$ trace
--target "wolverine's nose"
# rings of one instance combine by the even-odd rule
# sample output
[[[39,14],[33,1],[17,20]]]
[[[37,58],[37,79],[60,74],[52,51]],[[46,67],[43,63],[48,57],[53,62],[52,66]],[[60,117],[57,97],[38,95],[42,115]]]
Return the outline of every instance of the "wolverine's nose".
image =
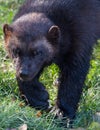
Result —
[[[22,79],[26,79],[28,76],[28,71],[26,70],[20,70],[19,74]]]

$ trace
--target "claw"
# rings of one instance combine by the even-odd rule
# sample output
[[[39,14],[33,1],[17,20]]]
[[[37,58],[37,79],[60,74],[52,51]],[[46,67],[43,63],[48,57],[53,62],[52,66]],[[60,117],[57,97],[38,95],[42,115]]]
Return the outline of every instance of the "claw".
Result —
[[[63,115],[67,115],[65,113],[56,106],[55,106],[51,109],[50,113],[53,113],[55,116],[55,118],[61,120],[60,125],[66,128],[72,128],[72,126],[73,120],[70,119],[66,116]]]

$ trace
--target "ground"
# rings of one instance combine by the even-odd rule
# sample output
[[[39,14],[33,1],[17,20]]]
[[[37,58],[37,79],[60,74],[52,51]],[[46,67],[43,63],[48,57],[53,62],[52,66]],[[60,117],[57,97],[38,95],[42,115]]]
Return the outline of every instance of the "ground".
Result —
[[[54,116],[53,116],[49,113],[43,113],[43,114],[39,111],[35,111],[35,110],[27,106],[26,108],[25,104],[20,99],[19,93],[18,92],[18,88],[16,82],[14,69],[11,61],[10,60],[5,58],[6,57],[6,53],[4,49],[2,28],[0,28],[0,126],[0,130],[4,130],[8,128],[17,128],[21,125],[25,123],[28,126],[29,130],[64,130],[64,128],[62,128],[58,125],[61,121],[57,119],[58,120],[54,120]],[[90,130],[94,130],[94,128],[98,127],[98,124],[94,119],[93,116],[96,112],[100,111],[100,44],[98,44],[94,49],[93,56],[91,61],[91,65],[89,73],[86,80],[86,85],[84,89],[82,97],[80,102],[79,107],[77,114],[77,118],[74,123],[74,128],[80,127],[84,127],[84,129]],[[7,1],[0,0],[0,27],[1,27],[2,27],[4,23],[10,23],[14,14],[15,14],[17,8],[20,4],[22,0],[11,0],[5,0]],[[58,66],[53,65],[49,67],[48,67],[42,75],[40,80],[45,84],[50,94],[50,98],[51,106],[52,104],[53,106],[56,95],[56,86],[53,85],[53,81],[57,79],[57,76],[59,71],[57,67]],[[96,129],[99,130],[98,128]]]

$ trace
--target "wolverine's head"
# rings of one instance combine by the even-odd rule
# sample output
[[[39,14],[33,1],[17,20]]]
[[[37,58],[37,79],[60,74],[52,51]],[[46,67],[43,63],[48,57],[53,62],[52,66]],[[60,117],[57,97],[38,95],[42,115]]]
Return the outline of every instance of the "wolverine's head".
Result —
[[[60,37],[60,31],[58,27],[58,26],[55,25],[48,19],[42,14],[32,13],[33,14],[28,14],[21,17],[12,23],[11,25],[5,24],[3,29],[4,33],[5,42],[5,46],[8,52],[10,58],[13,59],[14,65],[16,69],[16,75],[22,80],[26,81],[31,80],[39,74],[39,73],[43,68],[45,66],[51,63],[55,56],[58,50],[58,44]]]

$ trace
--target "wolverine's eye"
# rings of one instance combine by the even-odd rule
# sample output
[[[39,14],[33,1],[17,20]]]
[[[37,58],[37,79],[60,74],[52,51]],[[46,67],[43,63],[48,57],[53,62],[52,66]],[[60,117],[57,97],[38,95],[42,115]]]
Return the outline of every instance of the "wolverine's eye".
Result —
[[[36,51],[32,50],[31,52],[31,56],[33,56],[33,57],[37,55],[38,55],[38,51],[34,50]]]
[[[14,47],[13,52],[13,56],[16,57],[20,56],[21,52],[19,48],[17,48],[15,49]]]
[[[37,55],[42,55],[42,52],[38,50],[34,50],[32,51],[31,52],[31,56],[33,56],[33,57]]]

